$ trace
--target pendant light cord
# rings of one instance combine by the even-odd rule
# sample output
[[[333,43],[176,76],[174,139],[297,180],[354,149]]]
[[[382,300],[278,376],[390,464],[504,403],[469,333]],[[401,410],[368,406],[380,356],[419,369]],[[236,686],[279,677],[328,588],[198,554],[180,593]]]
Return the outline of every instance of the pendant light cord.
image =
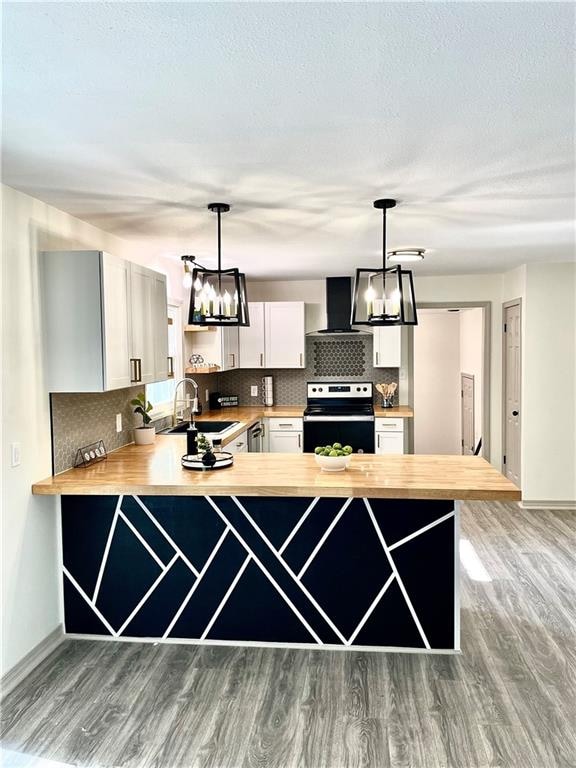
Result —
[[[217,237],[218,249],[218,286],[219,284],[218,293],[220,299],[222,294],[221,275],[221,212],[219,208],[217,211],[217,215],[218,233]]]

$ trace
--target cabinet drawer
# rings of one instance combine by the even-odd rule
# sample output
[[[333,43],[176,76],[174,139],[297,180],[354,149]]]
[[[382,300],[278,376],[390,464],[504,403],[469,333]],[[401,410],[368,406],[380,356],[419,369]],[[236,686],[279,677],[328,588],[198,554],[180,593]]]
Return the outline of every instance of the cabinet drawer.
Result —
[[[248,452],[248,438],[247,433],[248,432],[244,431],[225,446],[223,450],[227,451],[231,453],[235,453]]]
[[[404,419],[400,418],[376,418],[375,423],[375,431],[396,432],[403,432],[404,428]]]
[[[376,432],[376,445],[375,450],[376,454],[404,454],[404,438],[403,433],[398,432],[394,433],[388,432]]]
[[[288,418],[270,418],[268,421],[268,427],[270,432],[279,431],[301,431],[303,428],[303,419],[300,417],[292,417]]]

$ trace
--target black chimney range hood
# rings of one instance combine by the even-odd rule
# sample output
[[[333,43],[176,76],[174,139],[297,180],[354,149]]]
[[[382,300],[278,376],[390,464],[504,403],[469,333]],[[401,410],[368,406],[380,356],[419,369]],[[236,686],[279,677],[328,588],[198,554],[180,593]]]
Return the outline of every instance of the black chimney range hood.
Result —
[[[327,328],[317,331],[317,333],[326,334],[339,334],[361,333],[356,329],[352,328],[350,324],[352,304],[352,278],[348,276],[343,277],[326,277],[326,298],[327,320]]]

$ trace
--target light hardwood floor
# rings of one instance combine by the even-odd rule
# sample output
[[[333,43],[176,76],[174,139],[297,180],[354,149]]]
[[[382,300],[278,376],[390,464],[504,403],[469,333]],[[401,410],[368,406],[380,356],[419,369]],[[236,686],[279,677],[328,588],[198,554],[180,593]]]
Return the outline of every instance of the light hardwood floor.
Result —
[[[462,570],[462,656],[446,656],[232,648],[80,641],[66,641],[5,699],[2,711],[2,736],[4,749],[74,765],[141,768],[387,768],[574,768],[576,759],[574,544],[576,540],[576,511],[523,511],[513,504],[475,502],[463,506],[462,537],[471,541],[492,581],[474,581]]]

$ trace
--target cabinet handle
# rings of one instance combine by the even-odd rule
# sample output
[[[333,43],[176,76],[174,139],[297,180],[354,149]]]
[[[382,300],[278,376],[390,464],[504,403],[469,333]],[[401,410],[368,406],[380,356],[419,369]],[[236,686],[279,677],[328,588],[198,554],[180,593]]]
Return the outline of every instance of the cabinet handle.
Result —
[[[137,361],[137,370],[138,382],[142,382],[142,362],[140,358],[138,358]]]
[[[174,378],[174,369],[173,360],[174,362],[173,356],[169,356],[167,357],[168,365],[168,378]]]
[[[378,367],[379,361],[379,352],[376,352],[376,364]]]
[[[378,433],[377,436],[377,447],[380,448],[380,433]]]
[[[279,425],[278,426],[282,428],[286,427],[290,428],[294,426],[293,425],[292,423],[279,423]]]
[[[131,383],[137,383],[141,382],[141,359],[137,358],[130,358],[131,372]]]
[[[300,353],[299,356],[300,367],[304,366],[303,365],[303,353]]]
[[[302,447],[301,442],[301,433],[298,433],[298,447],[300,448]]]
[[[264,357],[263,353],[260,353],[260,367],[264,367]]]
[[[231,367],[234,368],[235,368],[235,355],[234,353],[230,353],[230,356],[232,360]]]

